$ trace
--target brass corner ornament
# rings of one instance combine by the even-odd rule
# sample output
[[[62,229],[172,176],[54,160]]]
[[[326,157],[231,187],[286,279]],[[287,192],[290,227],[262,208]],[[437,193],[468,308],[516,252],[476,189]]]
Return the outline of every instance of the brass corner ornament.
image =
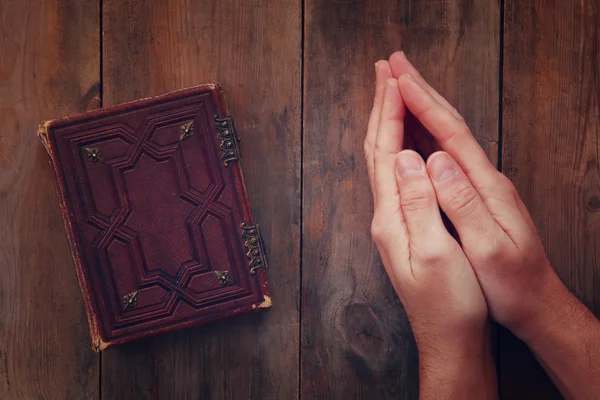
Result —
[[[233,281],[231,275],[229,271],[214,271],[219,283],[223,286],[233,285]]]
[[[229,117],[221,119],[215,114],[215,122],[218,133],[218,138],[220,139],[221,143],[220,147],[223,151],[222,159],[225,166],[228,166],[229,162],[240,159],[238,144],[237,144],[240,140],[236,134],[234,128],[232,119]]]
[[[245,239],[245,245],[248,251],[247,255],[250,260],[249,265],[251,274],[255,274],[258,268],[266,268],[267,264],[263,241],[261,236],[259,227],[258,225],[252,226],[247,226],[242,222],[241,227],[243,230],[242,234]]]
[[[92,162],[97,163],[101,163],[105,160],[103,160],[101,149],[93,147],[87,147],[89,148],[84,148],[84,150],[86,154],[88,159]]]
[[[182,141],[188,138],[193,135],[194,127],[195,125],[193,120],[181,125],[179,128],[180,137],[180,141]]]
[[[138,299],[138,291],[135,291],[123,297],[123,309],[125,310],[133,308],[137,305]]]

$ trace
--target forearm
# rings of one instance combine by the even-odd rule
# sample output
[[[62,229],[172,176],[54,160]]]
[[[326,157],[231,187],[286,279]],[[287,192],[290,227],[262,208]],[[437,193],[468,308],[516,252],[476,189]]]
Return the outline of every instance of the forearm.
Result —
[[[496,371],[491,351],[489,325],[486,324],[485,333],[476,337],[464,337],[450,344],[447,349],[441,346],[443,340],[437,340],[435,345],[430,346],[417,342],[419,350],[419,363],[420,399],[463,399],[467,398],[488,399],[498,399]],[[458,335],[449,331],[448,336]]]
[[[522,334],[522,338],[528,345],[565,398],[570,399],[596,399],[600,390],[600,322],[584,305],[580,303],[556,277],[556,281],[547,287],[552,291],[544,298],[544,305],[540,306],[537,318],[533,318],[530,325]]]

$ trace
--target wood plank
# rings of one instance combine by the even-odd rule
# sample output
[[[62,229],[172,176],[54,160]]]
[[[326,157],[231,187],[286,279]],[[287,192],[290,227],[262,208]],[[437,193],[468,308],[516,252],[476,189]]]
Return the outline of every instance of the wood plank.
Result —
[[[0,235],[0,399],[98,399],[99,357],[92,352],[85,313],[58,203],[48,156],[36,136],[38,125],[42,119],[52,119],[98,106],[99,74],[99,26],[97,1],[58,0],[40,0],[28,2],[4,1],[0,6]]]
[[[211,81],[219,81],[224,87],[229,107],[241,136],[242,165],[253,213],[262,228],[271,267],[268,272],[274,307],[262,313],[238,317],[209,326],[179,332],[107,350],[102,357],[102,397],[106,399],[125,398],[215,398],[293,399],[298,397],[300,188],[301,13],[299,1],[268,0],[209,0],[193,2],[187,0],[124,2],[116,0],[103,0],[103,50],[104,104],[108,105]]]
[[[600,297],[595,295],[600,287],[600,183],[599,137],[600,127],[598,65],[600,56],[596,39],[600,35],[598,1],[572,2],[537,2],[530,4],[513,0],[505,0],[503,99],[503,135],[502,164],[504,173],[513,181],[533,217],[552,264],[567,287],[598,315],[600,311]],[[502,397],[508,399],[548,399],[560,397],[526,348],[514,338],[506,334],[501,337],[500,376],[503,390]]]
[[[417,398],[418,374],[415,344],[404,312],[387,278],[369,234],[372,204],[362,147],[371,105],[374,78],[373,63],[402,48],[423,74],[463,114],[492,160],[497,161],[498,106],[499,14],[498,2],[422,1],[390,1],[306,0],[304,116],[303,210],[301,368],[301,392],[304,398]]]

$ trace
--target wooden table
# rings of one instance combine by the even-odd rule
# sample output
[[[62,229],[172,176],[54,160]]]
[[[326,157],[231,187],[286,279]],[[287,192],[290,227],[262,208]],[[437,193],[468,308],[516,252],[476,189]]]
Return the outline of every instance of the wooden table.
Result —
[[[369,235],[372,206],[361,148],[373,94],[373,62],[402,48],[422,72],[464,116],[492,160],[515,182],[537,225],[551,261],[566,285],[594,311],[600,307],[600,232],[600,96],[600,1],[318,0],[171,0],[167,1],[75,0],[3,1],[0,5],[0,399],[350,399],[417,398],[418,378],[416,348],[406,316],[387,279]],[[262,224],[271,266],[269,271],[274,305],[271,310],[107,350],[101,354],[91,352],[86,321],[46,155],[35,134],[39,121],[211,81],[222,82],[242,140],[243,167],[255,218]],[[496,348],[501,395],[507,399],[560,398],[526,348],[503,329],[498,331]]]

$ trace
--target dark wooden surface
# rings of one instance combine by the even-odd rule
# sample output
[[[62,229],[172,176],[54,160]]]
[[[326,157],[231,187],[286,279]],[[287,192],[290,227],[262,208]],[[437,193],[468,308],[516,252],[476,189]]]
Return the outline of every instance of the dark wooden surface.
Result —
[[[549,259],[563,281],[580,300],[598,314],[600,309],[600,267],[600,118],[599,43],[600,25],[599,2],[588,1],[576,2],[555,1],[533,8],[518,0],[506,0],[504,15],[503,134],[502,169],[514,183],[531,213],[545,246]],[[500,377],[504,398],[552,399],[560,397],[524,345],[505,332],[500,338]]]
[[[362,141],[372,100],[374,62],[400,48],[465,117],[488,154],[516,184],[537,225],[552,263],[567,286],[594,311],[600,311],[600,300],[594,296],[600,288],[600,187],[598,1],[567,2],[366,0],[213,0],[193,1],[41,0],[24,2],[6,1],[0,3],[0,399],[173,399],[416,398],[418,373],[414,342],[406,317],[388,282],[368,233],[372,208],[362,152]],[[253,211],[264,232],[271,265],[269,272],[274,306],[268,311],[110,349],[99,356],[90,350],[87,326],[47,159],[35,136],[38,121],[210,81],[222,82],[242,140],[242,164]],[[501,395],[507,399],[555,398],[560,397],[525,347],[501,330],[497,348]]]
[[[0,7],[0,399],[94,399],[99,397],[99,356],[90,351],[87,323],[54,187],[48,156],[35,136],[40,120],[81,111],[98,106],[98,89],[100,71],[98,2],[94,1],[70,1],[41,0],[28,2],[1,2]]]

